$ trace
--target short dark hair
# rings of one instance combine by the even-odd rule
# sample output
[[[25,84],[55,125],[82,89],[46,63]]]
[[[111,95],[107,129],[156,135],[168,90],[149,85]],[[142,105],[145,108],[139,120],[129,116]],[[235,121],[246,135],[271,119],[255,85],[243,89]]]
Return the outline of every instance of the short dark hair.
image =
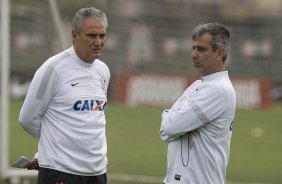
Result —
[[[192,39],[195,41],[197,38],[205,33],[209,33],[212,37],[211,45],[213,50],[214,53],[218,48],[223,47],[225,51],[225,55],[223,57],[223,63],[224,63],[227,57],[230,47],[230,32],[224,25],[217,23],[207,23],[205,24],[201,24],[199,25],[193,30],[192,35]]]

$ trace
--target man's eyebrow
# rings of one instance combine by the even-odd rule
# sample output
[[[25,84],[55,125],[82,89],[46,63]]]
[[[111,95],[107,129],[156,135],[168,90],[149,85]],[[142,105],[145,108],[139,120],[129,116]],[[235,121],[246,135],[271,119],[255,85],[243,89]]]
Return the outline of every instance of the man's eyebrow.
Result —
[[[198,48],[196,49],[206,49],[206,47],[205,46],[197,45],[193,45],[192,48],[194,49]]]
[[[98,36],[99,35],[104,36],[107,34],[103,32],[103,33],[94,32],[93,33],[89,33],[85,34],[88,35],[93,36],[91,35]]]
[[[91,33],[87,33],[90,34],[107,34],[104,32],[89,32]]]

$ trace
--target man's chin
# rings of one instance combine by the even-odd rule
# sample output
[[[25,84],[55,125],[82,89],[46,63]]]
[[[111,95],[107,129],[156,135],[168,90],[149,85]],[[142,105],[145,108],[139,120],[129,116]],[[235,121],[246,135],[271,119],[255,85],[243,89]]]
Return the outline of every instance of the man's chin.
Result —
[[[203,72],[202,71],[200,67],[195,67],[194,65],[194,71],[198,72],[199,73]]]
[[[92,57],[96,59],[100,57],[102,54],[102,52],[95,52]]]
[[[99,53],[96,53],[92,55],[91,58],[93,60],[97,59],[103,54]]]

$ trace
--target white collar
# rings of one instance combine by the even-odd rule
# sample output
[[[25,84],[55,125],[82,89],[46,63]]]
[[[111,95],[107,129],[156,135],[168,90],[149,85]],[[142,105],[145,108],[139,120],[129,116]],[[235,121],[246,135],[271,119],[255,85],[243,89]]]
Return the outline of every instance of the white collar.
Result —
[[[222,72],[217,72],[212,74],[201,77],[202,83],[204,81],[208,81],[213,80],[217,78],[228,77],[228,71],[220,71]]]

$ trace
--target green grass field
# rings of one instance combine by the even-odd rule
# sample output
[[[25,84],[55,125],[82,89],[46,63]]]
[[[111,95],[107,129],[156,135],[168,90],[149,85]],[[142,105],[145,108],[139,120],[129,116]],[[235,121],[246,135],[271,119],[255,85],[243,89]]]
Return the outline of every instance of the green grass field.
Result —
[[[166,144],[159,139],[159,134],[160,118],[162,109],[153,107],[129,107],[117,104],[109,103],[106,112],[107,120],[108,156],[109,161],[108,168],[108,173],[156,176],[164,176],[166,168]],[[271,183],[282,183],[282,136],[281,132],[282,128],[282,104],[275,104],[273,108],[262,110],[237,110],[233,131],[230,160],[228,170],[227,181],[233,181]],[[32,158],[37,149],[37,142],[23,131],[17,121],[18,116],[22,101],[14,101],[11,103],[10,128],[10,163],[14,162],[19,156],[24,155]]]

